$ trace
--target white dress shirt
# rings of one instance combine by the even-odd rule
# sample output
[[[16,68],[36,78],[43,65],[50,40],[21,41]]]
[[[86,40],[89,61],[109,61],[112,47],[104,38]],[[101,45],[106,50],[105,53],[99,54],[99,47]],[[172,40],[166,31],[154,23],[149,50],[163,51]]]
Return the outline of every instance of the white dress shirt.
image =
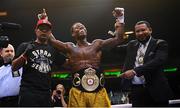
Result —
[[[137,67],[143,65],[144,59],[144,56],[145,54],[148,46],[151,39],[151,36],[146,44],[141,44],[141,42],[137,51],[137,54],[135,63],[135,67]],[[143,75],[139,77],[137,77],[136,74],[132,80],[132,84],[145,84],[145,80]],[[143,62],[139,62],[140,55],[141,56],[143,56],[142,58],[143,60]]]
[[[9,96],[15,96],[19,94],[20,85],[22,73],[22,68],[19,69],[20,76],[18,77],[14,77],[12,76],[12,72],[11,65],[9,64],[6,66],[4,65],[0,67],[0,98],[6,97]]]

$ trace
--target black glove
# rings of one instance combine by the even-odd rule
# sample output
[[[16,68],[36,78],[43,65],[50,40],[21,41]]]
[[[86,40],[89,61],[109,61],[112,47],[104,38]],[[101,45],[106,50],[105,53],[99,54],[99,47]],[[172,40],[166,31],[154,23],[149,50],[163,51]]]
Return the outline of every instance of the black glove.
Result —
[[[32,51],[35,47],[36,46],[32,43],[28,43],[26,48],[23,54],[23,56],[28,57],[28,55],[31,51],[32,53]]]
[[[9,40],[8,36],[0,36],[0,48],[7,48],[8,44],[9,44]]]

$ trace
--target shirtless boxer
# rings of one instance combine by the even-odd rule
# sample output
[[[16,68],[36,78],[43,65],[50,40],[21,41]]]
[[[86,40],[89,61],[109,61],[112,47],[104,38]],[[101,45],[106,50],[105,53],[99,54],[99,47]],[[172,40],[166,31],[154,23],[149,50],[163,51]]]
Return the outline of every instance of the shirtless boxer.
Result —
[[[74,23],[71,28],[72,36],[76,41],[76,44],[75,44],[71,42],[63,42],[55,39],[53,35],[51,35],[50,40],[51,45],[60,51],[66,53],[69,60],[69,63],[72,71],[73,77],[73,81],[72,79],[73,86],[70,91],[69,94],[69,99],[68,106],[71,107],[110,107],[110,101],[107,94],[106,90],[104,87],[104,83],[103,72],[100,68],[100,65],[102,53],[102,48],[108,46],[113,46],[118,44],[122,42],[123,41],[124,29],[124,9],[118,7],[113,10],[113,16],[118,19],[116,19],[115,28],[115,35],[113,38],[105,39],[107,40],[97,39],[90,43],[87,40],[87,30],[85,26],[82,23],[78,22]]]

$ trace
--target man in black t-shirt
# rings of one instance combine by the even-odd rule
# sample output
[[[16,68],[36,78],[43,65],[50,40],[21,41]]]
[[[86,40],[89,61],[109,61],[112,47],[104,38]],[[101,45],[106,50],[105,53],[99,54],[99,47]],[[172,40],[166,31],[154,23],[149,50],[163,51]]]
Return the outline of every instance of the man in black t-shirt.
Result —
[[[55,60],[62,63],[65,61],[65,57],[61,54],[55,51],[56,50],[49,45],[48,44],[48,37],[51,32],[52,26],[50,22],[49,22],[47,18],[40,18],[38,22],[35,30],[36,36],[36,40],[32,42],[27,42],[23,43],[18,47],[17,52],[17,56],[18,56],[12,63],[12,70],[14,71],[20,68],[21,67],[23,67],[23,72],[21,84],[20,88],[19,101],[19,106],[50,106],[51,104],[51,93],[50,88],[51,90],[50,79],[50,73],[52,69],[52,65],[54,64]]]

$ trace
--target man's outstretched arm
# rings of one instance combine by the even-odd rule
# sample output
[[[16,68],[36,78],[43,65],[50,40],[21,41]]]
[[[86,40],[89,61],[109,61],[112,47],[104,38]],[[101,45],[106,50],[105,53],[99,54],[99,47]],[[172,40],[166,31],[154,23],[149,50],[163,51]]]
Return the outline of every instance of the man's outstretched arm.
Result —
[[[67,43],[61,41],[56,39],[52,33],[50,33],[49,36],[49,43],[55,48],[61,52],[67,52],[68,47]],[[45,9],[43,9],[43,12],[39,14],[38,15],[39,20],[40,19],[44,18],[48,20],[48,16]]]

